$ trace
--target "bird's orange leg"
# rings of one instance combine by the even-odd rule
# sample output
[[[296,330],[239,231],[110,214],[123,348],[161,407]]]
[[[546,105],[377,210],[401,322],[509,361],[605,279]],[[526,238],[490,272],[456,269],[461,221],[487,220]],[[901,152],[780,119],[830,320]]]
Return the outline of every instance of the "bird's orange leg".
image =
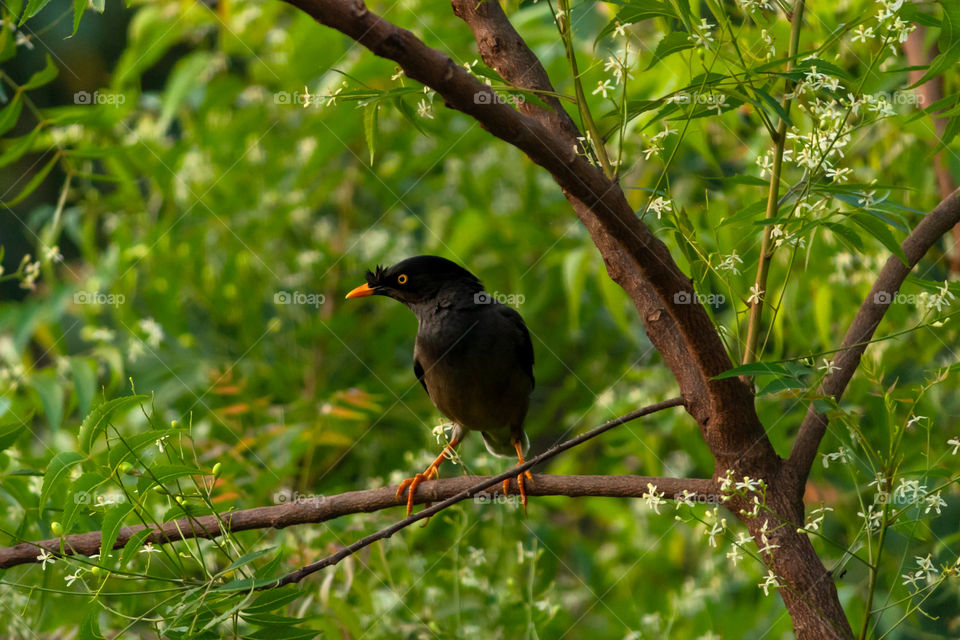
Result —
[[[521,498],[524,514],[526,515],[527,496],[525,490],[525,477],[532,482],[532,476],[529,469],[517,476],[517,484]],[[522,465],[525,461],[523,454],[522,444],[518,439],[512,442],[518,457],[518,464]],[[509,489],[510,479],[503,480],[503,491],[504,495],[509,495]]]
[[[453,455],[453,451],[460,441],[455,439],[448,444],[441,453],[427,468],[423,473],[417,473],[414,477],[405,479],[399,486],[396,495],[396,500],[401,501],[404,491],[408,490],[406,515],[409,516],[412,512],[414,501],[414,495],[419,484],[423,481],[438,477],[438,469],[444,460]]]

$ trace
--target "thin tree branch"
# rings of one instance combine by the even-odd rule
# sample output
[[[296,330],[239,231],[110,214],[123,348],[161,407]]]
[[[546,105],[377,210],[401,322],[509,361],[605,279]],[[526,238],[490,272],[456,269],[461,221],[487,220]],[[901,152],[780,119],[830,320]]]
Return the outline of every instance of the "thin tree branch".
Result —
[[[751,304],[742,364],[748,364],[756,360],[763,310],[766,303],[766,291],[769,268],[773,255],[772,239],[773,225],[765,224],[762,230],[761,248],[753,291],[756,300]],[[788,120],[792,99],[784,98],[782,107],[785,115],[781,117],[774,142],[774,160],[769,183],[765,219],[770,220],[778,216],[779,204],[779,192],[784,152],[787,139]],[[799,48],[800,29],[802,24],[805,5],[804,0],[796,0],[791,19],[791,30],[786,67],[788,73],[792,67]],[[793,82],[788,77],[786,84],[788,94],[793,88]]]
[[[370,512],[401,505],[396,498],[396,486],[349,492],[332,496],[324,496],[272,506],[260,507],[222,514],[184,518],[157,526],[138,525],[122,527],[113,549],[122,548],[137,533],[148,527],[154,531],[142,543],[162,544],[197,538],[214,538],[230,532],[269,528],[278,529],[300,524],[317,523],[356,513]],[[434,506],[404,519],[391,526],[391,532],[375,539],[382,539],[417,521],[496,485],[493,495],[499,495],[503,480],[514,478],[523,471],[622,424],[653,413],[682,405],[682,398],[675,398],[638,409],[608,422],[554,447],[498,476],[464,476],[420,483],[415,496],[415,503],[438,502]],[[650,483],[671,499],[687,490],[695,500],[716,502],[718,494],[714,480],[664,478],[626,475],[614,476],[571,476],[538,475],[525,487],[529,496],[563,495],[573,497],[641,497]],[[0,569],[36,562],[41,549],[56,555],[94,555],[101,550],[101,532],[97,531],[34,542],[26,542],[0,549]],[[323,567],[317,567],[302,574],[298,580]]]
[[[442,501],[381,530],[363,538],[320,561],[305,566],[288,574],[267,588],[273,588],[300,581],[305,577],[328,566],[335,565],[341,560],[376,541],[387,538],[416,522],[429,517],[456,503],[471,497],[506,480],[511,480],[532,467],[615,427],[643,416],[683,404],[682,398],[675,398],[638,409],[619,417],[558,445],[497,476],[487,478]],[[685,489],[692,490],[691,486],[683,485],[690,480],[647,478],[649,484],[663,483],[664,489],[657,489],[674,497]],[[705,493],[716,494],[716,483],[712,480],[695,480],[692,486]],[[536,487],[537,479],[536,475],[532,484]],[[650,489],[644,488],[640,495]],[[532,495],[532,489],[527,492]]]
[[[909,64],[912,69],[908,75],[908,82],[912,85],[918,82],[923,76],[929,64],[936,58],[939,51],[936,41],[928,48],[925,44],[927,28],[919,25],[908,37],[903,47]],[[919,107],[924,108],[934,104],[944,97],[944,75],[938,75],[915,88],[915,94],[920,98]],[[958,187],[944,159],[944,154],[942,150],[934,156],[934,171],[940,192],[941,198],[945,198]],[[953,241],[947,252],[951,270],[955,273],[960,273],[960,225],[953,227]],[[935,136],[935,146],[939,146],[949,118],[931,114]]]
[[[860,359],[875,331],[910,271],[936,242],[960,221],[960,189],[957,189],[926,215],[904,241],[901,246],[908,262],[906,266],[897,256],[890,256],[878,278],[860,307],[841,344],[841,350],[834,356],[833,365],[838,368],[825,378],[818,393],[839,399],[859,365]],[[827,416],[816,411],[812,403],[801,425],[787,464],[787,470],[793,475],[794,489],[802,494],[806,480],[827,426]]]

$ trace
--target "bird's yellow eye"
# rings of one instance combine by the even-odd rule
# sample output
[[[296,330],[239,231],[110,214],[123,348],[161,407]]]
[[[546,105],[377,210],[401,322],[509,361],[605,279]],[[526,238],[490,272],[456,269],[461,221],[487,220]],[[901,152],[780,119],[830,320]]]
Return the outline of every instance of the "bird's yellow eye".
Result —
[[[407,275],[405,274],[400,274],[397,279],[397,282],[402,285],[407,283],[408,279]]]

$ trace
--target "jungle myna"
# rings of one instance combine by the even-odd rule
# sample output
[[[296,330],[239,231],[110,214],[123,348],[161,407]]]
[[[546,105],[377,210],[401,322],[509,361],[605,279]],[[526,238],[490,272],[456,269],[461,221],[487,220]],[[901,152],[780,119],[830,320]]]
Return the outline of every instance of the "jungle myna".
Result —
[[[425,255],[409,258],[389,268],[378,267],[366,273],[367,282],[349,292],[346,298],[382,295],[398,300],[411,309],[419,321],[414,350],[414,373],[436,407],[455,424],[449,444],[425,471],[405,480],[397,490],[397,499],[402,500],[404,490],[408,490],[407,515],[412,511],[415,491],[420,482],[438,476],[438,467],[470,431],[480,431],[488,451],[497,456],[516,456],[522,465],[529,442],[522,427],[534,385],[532,344],[526,325],[517,311],[492,299],[476,276],[460,266],[442,257]],[[524,509],[527,505],[522,473],[516,478]],[[505,495],[510,487],[507,479],[503,488]]]

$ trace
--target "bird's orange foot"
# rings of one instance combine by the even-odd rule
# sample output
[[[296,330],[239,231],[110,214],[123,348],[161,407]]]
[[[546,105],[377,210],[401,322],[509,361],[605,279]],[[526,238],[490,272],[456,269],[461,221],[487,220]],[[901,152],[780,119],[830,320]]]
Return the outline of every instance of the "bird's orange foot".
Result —
[[[436,477],[438,473],[435,467],[430,467],[423,473],[417,473],[414,477],[403,480],[399,486],[395,496],[398,501],[402,501],[404,490],[408,491],[406,503],[406,515],[409,516],[412,511],[414,503],[414,498],[418,485],[422,482]]]
[[[441,453],[434,461],[423,473],[417,473],[414,477],[403,480],[399,486],[396,493],[396,499],[402,502],[404,490],[408,490],[406,516],[410,515],[412,511],[414,502],[414,497],[418,486],[421,482],[439,477],[438,467],[448,457],[452,457],[455,447],[459,444],[459,440],[453,439],[444,449]]]

